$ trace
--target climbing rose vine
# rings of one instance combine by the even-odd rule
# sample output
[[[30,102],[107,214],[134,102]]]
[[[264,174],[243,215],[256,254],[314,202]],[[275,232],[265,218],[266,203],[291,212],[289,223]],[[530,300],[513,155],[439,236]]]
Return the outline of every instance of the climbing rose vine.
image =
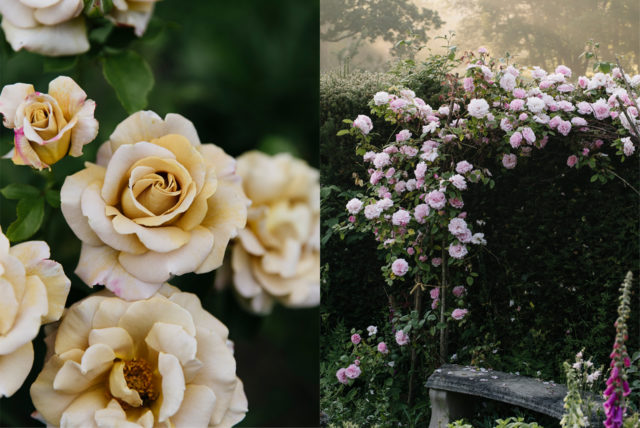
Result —
[[[477,228],[485,223],[465,210],[465,195],[476,183],[494,187],[493,175],[512,168],[549,144],[561,145],[567,152],[567,168],[590,167],[594,172],[591,181],[606,181],[616,177],[611,158],[615,155],[622,160],[635,154],[638,143],[638,94],[640,75],[628,76],[618,67],[608,73],[598,72],[591,77],[581,76],[574,80],[570,69],[562,64],[550,73],[539,67],[526,69],[495,60],[483,51],[478,54],[466,53],[458,62],[467,61],[466,74],[461,80],[449,75],[446,82],[449,92],[445,103],[437,107],[428,105],[409,88],[394,88],[375,94],[370,102],[371,114],[383,119],[395,129],[390,136],[376,129],[368,116],[360,114],[355,121],[345,120],[351,128],[340,131],[338,135],[349,134],[358,139],[357,152],[369,168],[365,195],[348,201],[349,223],[343,227],[373,233],[386,255],[386,265],[381,269],[389,286],[396,281],[413,280],[422,287],[441,281],[442,263],[449,267],[449,280],[459,300],[463,294],[454,282],[466,276],[470,286],[476,274],[470,271],[469,257],[480,247],[486,244],[484,234]],[[445,315],[459,321],[468,313],[465,309],[459,308]],[[383,146],[374,145],[374,141],[387,141]],[[437,307],[439,299],[433,298],[433,308]],[[434,289],[442,292],[441,284]]]

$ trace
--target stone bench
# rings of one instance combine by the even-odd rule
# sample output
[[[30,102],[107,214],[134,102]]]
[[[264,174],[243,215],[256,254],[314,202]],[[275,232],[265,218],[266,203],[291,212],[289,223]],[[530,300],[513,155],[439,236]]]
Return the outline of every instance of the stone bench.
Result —
[[[429,428],[446,428],[448,423],[466,417],[472,416],[474,396],[510,404],[561,419],[564,412],[563,401],[567,393],[566,386],[518,375],[496,371],[452,364],[445,364],[435,371],[429,378],[425,386],[430,389],[429,394],[432,410],[432,415]],[[602,416],[592,415],[591,420],[591,426],[597,426],[602,424]],[[589,396],[601,408],[603,400],[595,396]]]

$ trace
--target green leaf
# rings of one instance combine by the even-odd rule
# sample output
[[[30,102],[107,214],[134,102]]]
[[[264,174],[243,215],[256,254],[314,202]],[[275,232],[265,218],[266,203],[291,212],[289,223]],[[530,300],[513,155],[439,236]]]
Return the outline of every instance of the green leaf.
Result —
[[[43,71],[46,73],[57,73],[65,71],[71,69],[77,65],[78,61],[78,56],[66,56],[64,57],[45,57],[43,61]]]
[[[26,198],[20,200],[17,206],[17,219],[11,224],[9,226],[6,234],[11,242],[16,242],[26,240],[35,234],[42,224],[44,216],[44,198]]]
[[[147,96],[154,84],[154,78],[151,69],[148,64],[140,55],[133,51],[127,49],[127,51],[116,53],[106,56],[103,65],[103,73],[107,81],[115,90],[118,98],[125,110],[130,114],[143,109],[147,106]]]
[[[470,276],[469,275],[466,279],[466,281],[469,286],[473,285],[474,281],[474,278]]]
[[[26,184],[17,183],[13,183],[1,189],[0,192],[7,199],[37,198],[40,194],[39,190],[33,186]]]
[[[591,182],[593,183],[594,182],[598,180],[599,176],[598,174],[593,174],[595,175],[591,176],[590,181]]]
[[[336,135],[339,136],[346,135],[344,134],[349,134],[350,131],[346,129],[341,129],[343,130],[338,131]]]
[[[55,190],[50,189],[45,192],[45,198],[48,204],[54,208],[59,208],[61,203],[60,198],[60,192]]]

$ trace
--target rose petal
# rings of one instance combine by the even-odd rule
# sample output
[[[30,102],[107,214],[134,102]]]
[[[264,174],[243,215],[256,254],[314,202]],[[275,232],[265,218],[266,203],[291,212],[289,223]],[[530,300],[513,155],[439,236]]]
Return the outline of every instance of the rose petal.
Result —
[[[33,9],[23,4],[22,2],[13,0],[0,0],[0,14],[7,20],[17,27],[28,28],[36,26],[38,24],[34,17],[34,13]]]
[[[21,3],[31,8],[43,8],[51,6],[57,3],[60,0],[19,0],[19,3]]]
[[[109,141],[108,141],[100,145],[96,158],[96,164],[97,164],[106,168],[113,154],[111,149],[111,145]]]
[[[116,327],[121,317],[126,311],[128,304],[126,301],[119,299],[104,299],[98,306],[93,318],[92,325],[94,329],[106,329]]]
[[[27,377],[31,369],[33,363],[34,355],[32,343],[28,342],[13,352],[5,355],[0,355],[0,372],[2,375],[0,378],[0,398],[12,396],[22,385]]]
[[[223,418],[216,427],[231,427],[243,420],[248,410],[248,401],[245,394],[242,381],[236,377],[237,381],[232,400]]]
[[[101,344],[97,344],[87,348],[82,357],[81,363],[70,360],[65,361],[63,365],[55,376],[53,383],[53,388],[57,391],[68,394],[77,394],[103,381],[108,370],[112,367],[115,356],[113,352],[107,345]]]
[[[140,11],[130,10],[123,12],[116,9],[111,12],[110,16],[117,24],[132,27],[134,27],[135,36],[141,37],[145,32],[151,17],[153,10],[145,11]]]
[[[140,254],[148,250],[135,236],[119,234],[114,228],[111,219],[107,217],[105,213],[106,205],[100,194],[100,182],[94,181],[84,190],[81,199],[81,207],[82,213],[87,219],[91,228],[105,244],[114,249],[134,254]],[[109,173],[109,169],[107,169],[107,176]]]
[[[4,335],[0,335],[0,355],[5,355],[14,352],[25,344],[35,338],[39,330],[41,323],[41,317],[47,313],[48,309],[46,293],[46,288],[40,279],[34,276],[30,276],[26,278],[24,295],[21,301],[17,316],[15,319],[13,327]]]
[[[39,7],[35,10],[34,15],[35,19],[42,24],[50,26],[59,24],[69,20],[78,16],[82,10],[83,6],[83,0],[60,0],[53,4],[47,7]],[[28,1],[35,1],[33,0],[20,0],[25,3]]]
[[[113,228],[120,234],[135,234],[144,246],[152,251],[161,252],[173,251],[182,247],[189,241],[191,234],[177,227],[172,226],[151,228],[141,226],[121,215],[116,215],[113,220]]]
[[[94,181],[101,182],[104,178],[105,168],[96,165],[91,163],[86,163],[84,169],[66,178],[60,192],[61,204],[61,209],[67,223],[74,233],[84,244],[96,246],[104,244],[89,225],[88,220],[82,213],[81,204],[81,199],[83,191]]]
[[[217,268],[222,264],[226,248],[230,239],[236,236],[239,230],[245,227],[247,216],[247,208],[249,201],[245,196],[240,185],[226,180],[220,180],[216,193],[212,197],[208,199],[208,211],[202,225],[209,228],[215,237],[213,250],[198,268],[195,273],[205,273]]]
[[[66,394],[53,390],[53,384],[54,380],[59,370],[63,366],[64,362],[61,358],[54,354],[45,363],[43,368],[30,388],[30,393],[33,404],[38,410],[42,417],[51,425],[60,426],[60,419],[63,413],[68,406],[77,396],[74,394]]]
[[[122,428],[140,428],[141,424],[128,421],[127,416],[117,400],[111,399],[106,408],[95,411],[94,418],[98,427],[103,428],[115,427]],[[141,425],[145,428],[151,428],[153,425],[153,417],[151,414],[151,425]],[[148,415],[151,412],[147,411],[144,415]]]
[[[51,260],[42,260],[30,270],[30,274],[35,275],[40,278],[46,287],[48,306],[48,312],[43,316],[42,321],[43,324],[56,321],[60,318],[64,310],[71,283],[70,279],[65,275],[62,266],[58,263]]]
[[[233,281],[237,290],[243,298],[251,298],[257,296],[262,292],[262,288],[259,282],[255,278],[252,273],[251,264],[252,257],[240,246],[237,245],[233,247],[231,261],[233,272]]]
[[[211,388],[215,395],[216,399],[214,410],[211,417],[213,425],[219,424],[222,419],[232,400],[233,394],[236,384],[236,376],[235,372],[236,368],[235,360],[231,352],[227,347],[225,338],[220,337],[209,330],[197,328],[196,338],[198,342],[198,352],[197,356],[204,364],[197,377],[193,380],[193,384],[205,385]]]
[[[171,422],[177,427],[204,427],[209,426],[209,424],[216,400],[216,396],[208,387],[200,385],[189,384],[186,387],[182,404],[180,408],[171,418]]]
[[[67,427],[95,427],[95,412],[106,407],[109,400],[108,395],[104,388],[98,388],[86,392],[76,398],[66,409],[60,420],[60,426]]]
[[[194,324],[201,328],[205,328],[215,333],[219,336],[226,339],[228,336],[228,330],[226,326],[202,307],[200,300],[195,294],[182,292],[176,289],[176,292],[172,293],[168,298],[182,307],[189,311],[194,320]]]
[[[179,325],[183,327],[188,334],[195,335],[195,327],[192,318],[189,313],[178,305],[163,298],[153,297],[145,301],[139,301],[131,303],[127,310],[120,319],[118,325],[128,331],[132,339],[135,346],[145,346],[143,341],[156,322],[161,322]]]
[[[90,47],[87,37],[84,20],[80,17],[54,26],[39,26],[31,28],[20,28],[13,25],[7,19],[3,19],[2,26],[7,40],[14,51],[18,51],[22,49],[48,56],[63,56],[80,54],[88,51]]]
[[[69,155],[75,157],[81,156],[83,152],[83,146],[93,141],[97,136],[99,128],[99,124],[94,115],[96,105],[93,100],[87,100],[82,107],[76,114],[77,122],[72,130],[71,139],[71,146],[69,150]]]
[[[134,144],[122,146],[115,150],[107,167],[101,194],[104,200],[107,205],[116,205],[120,200],[120,195],[128,180],[128,176],[127,172],[133,164],[139,160],[150,157],[157,157],[162,158],[175,159],[175,155],[171,151],[143,140]],[[116,132],[131,116],[116,128]]]
[[[132,359],[134,355],[133,352],[134,348],[132,339],[126,330],[120,327],[108,327],[110,328],[92,329],[89,335],[89,345],[102,344],[107,346],[113,350],[116,358],[123,360],[128,360]]]
[[[214,236],[209,230],[199,226],[191,232],[192,236],[188,243],[178,249],[164,253],[153,252],[151,251],[141,255],[136,255],[125,253],[120,253],[118,260],[124,269],[139,279],[153,283],[162,283],[166,281],[173,275],[179,275],[192,272],[199,266],[211,251],[214,244]]]
[[[74,349],[84,349],[89,346],[88,339],[89,333],[92,328],[92,320],[100,304],[107,298],[97,296],[91,299],[87,299],[71,306],[62,319],[58,328],[58,332],[55,344],[55,353],[60,355],[69,350]]]
[[[119,361],[114,364],[110,372],[109,379],[109,390],[112,396],[119,399],[132,406],[137,407],[141,406],[143,402],[139,394],[136,390],[132,390],[127,386],[127,382],[124,375],[124,371],[125,361]]]
[[[173,324],[169,324],[162,322],[156,322],[151,329],[145,338],[146,344],[160,353],[170,354],[176,356],[182,365],[191,360],[195,359],[197,347],[197,343],[195,337],[187,333],[181,326]]]
[[[20,105],[24,102],[27,96],[34,93],[34,89],[31,84],[18,83],[4,86],[0,95],[0,112],[4,117],[3,123],[6,128],[14,128],[16,111]],[[0,0],[0,11],[7,20],[4,9],[7,0]]]
[[[177,358],[173,355],[160,352],[158,358],[158,370],[162,378],[162,393],[157,403],[159,403],[158,418],[158,422],[164,422],[176,413],[180,407],[184,398],[185,384],[184,377],[180,363]]]

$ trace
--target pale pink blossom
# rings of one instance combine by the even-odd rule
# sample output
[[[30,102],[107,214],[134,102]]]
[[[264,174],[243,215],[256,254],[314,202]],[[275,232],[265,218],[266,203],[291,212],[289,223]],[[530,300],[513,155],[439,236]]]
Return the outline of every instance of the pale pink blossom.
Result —
[[[431,299],[435,299],[434,300],[439,298],[439,293],[440,289],[438,288],[434,288],[430,290],[430,295]]]
[[[351,336],[351,342],[355,345],[359,344],[361,341],[361,336],[358,334],[356,333]]]
[[[546,105],[544,101],[542,99],[535,97],[531,97],[527,98],[527,107],[533,114],[539,113],[543,111]]]
[[[521,132],[517,131],[515,133],[510,136],[509,142],[512,148],[516,148],[520,147],[521,143],[523,137]]]
[[[400,147],[399,151],[408,157],[413,157],[417,155],[418,151],[418,149],[414,147],[406,145]]]
[[[392,264],[392,272],[397,276],[403,276],[408,272],[409,268],[407,261],[401,258],[397,258]]]
[[[587,87],[589,83],[589,79],[585,76],[580,76],[578,79],[578,83],[579,87],[583,89],[587,88]]]
[[[593,113],[597,120],[601,120],[605,119],[609,116],[610,110],[609,106],[605,100],[601,98],[591,105],[592,109],[593,109]]]
[[[417,180],[418,179],[423,179],[427,170],[427,166],[425,162],[419,162],[416,166],[416,168],[414,174]]]
[[[387,92],[381,91],[375,94],[373,98],[375,105],[382,105],[388,103],[390,99],[390,95]]]
[[[521,113],[518,117],[518,118],[520,121],[524,121],[529,118],[528,117],[527,113],[523,113],[525,112]]]
[[[347,384],[348,383],[348,379],[346,375],[346,370],[345,368],[341,368],[336,372],[336,376],[339,382],[343,384]]]
[[[578,161],[578,160],[577,156],[573,155],[572,155],[567,158],[567,163],[566,161],[567,166],[572,167],[576,165]]]
[[[452,292],[454,295],[455,296],[459,298],[460,297],[465,294],[466,290],[464,286],[457,286],[453,288]]]
[[[408,104],[409,103],[405,100],[401,98],[396,98],[398,99],[395,99],[389,103],[389,108],[396,113],[398,113],[402,111]]]
[[[401,180],[397,182],[394,187],[394,191],[399,194],[403,193],[405,191],[406,187],[406,182]]]
[[[575,110],[575,106],[570,102],[565,100],[562,100],[557,102],[557,105],[559,109],[564,111],[567,112],[571,112]]]
[[[487,243],[486,239],[484,237],[484,233],[475,233],[471,238],[471,243],[477,245],[486,245]]]
[[[385,342],[380,342],[377,346],[378,353],[379,352],[383,354],[387,354],[389,352],[387,346]]]
[[[621,139],[623,143],[623,151],[626,156],[631,156],[635,151],[635,147],[630,137],[626,137]]]
[[[458,240],[462,243],[468,243],[472,241],[472,232],[468,229],[467,229],[462,232],[458,234],[455,235]]]
[[[464,174],[472,170],[473,169],[473,165],[467,161],[465,160],[464,160],[457,163],[456,166],[455,170],[460,174]]]
[[[468,229],[467,222],[463,219],[459,218],[455,218],[451,219],[448,225],[448,229],[451,234],[456,235],[463,233],[464,231]]]
[[[468,103],[467,109],[470,115],[477,118],[482,118],[486,116],[489,111],[489,106],[486,100],[482,99],[473,99]]]
[[[405,226],[409,223],[411,218],[411,214],[407,211],[402,209],[400,209],[392,215],[392,224],[398,226]]]
[[[376,170],[371,173],[370,180],[369,180],[371,185],[375,185],[381,180],[384,175],[382,171]]]
[[[449,246],[449,255],[454,258],[457,259],[461,259],[468,254],[468,251],[465,245],[461,244],[453,244]]]
[[[529,127],[524,127],[522,130],[522,135],[527,142],[531,144],[536,141],[536,137],[534,131]]]
[[[375,157],[373,161],[375,167],[379,169],[380,169],[390,164],[390,158],[389,154],[382,152],[383,153],[378,153]]]
[[[567,136],[571,130],[572,127],[571,122],[567,121],[563,121],[558,124],[557,128],[558,132],[562,134],[563,136]]]
[[[368,116],[364,115],[358,115],[356,119],[355,119],[353,123],[353,127],[359,128],[361,132],[365,135],[369,134],[369,132],[373,129],[373,125],[371,120]]]
[[[488,52],[487,48],[485,47],[482,47],[478,48],[478,53],[481,54],[487,54]]]
[[[405,141],[411,138],[412,134],[409,130],[405,129],[403,129],[397,134],[396,135],[396,142],[400,142]]]
[[[475,88],[475,86],[473,82],[473,78],[469,77],[465,77],[463,80],[463,87],[466,92],[473,92]]]
[[[508,118],[504,117],[506,118],[502,118],[500,123],[500,127],[503,131],[508,132],[514,129],[511,123]]]
[[[395,168],[392,167],[388,169],[387,170],[385,173],[385,177],[389,179],[392,178],[396,171]]]
[[[442,258],[438,257],[434,258],[432,258],[431,262],[434,267],[437,267],[441,265],[442,263]]]
[[[395,335],[395,339],[398,345],[403,346],[408,344],[409,342],[409,335],[405,332],[402,330],[398,330]]]
[[[359,199],[355,198],[352,198],[346,205],[346,207],[349,213],[353,214],[357,214],[361,211],[363,204]]]
[[[590,114],[594,111],[593,110],[591,106],[588,102],[584,101],[577,103],[578,111],[578,113],[583,114]]]
[[[461,320],[462,319],[467,315],[468,311],[467,309],[462,309],[458,308],[453,310],[451,315],[453,319],[457,320]]]
[[[376,155],[376,153],[372,151],[367,151],[363,156],[363,161],[368,162],[372,162],[374,159]]]
[[[516,79],[514,75],[509,73],[507,73],[502,76],[499,83],[501,88],[508,92],[510,92],[514,90],[516,85]]]
[[[428,203],[430,207],[436,209],[440,209],[444,207],[446,203],[446,195],[442,192],[437,190],[433,190],[427,194],[426,198],[426,202]]]
[[[361,373],[361,369],[355,364],[351,364],[346,368],[345,373],[346,377],[350,379],[355,379],[359,377]]]
[[[392,207],[394,205],[393,200],[390,199],[385,197],[377,202],[376,204],[381,210],[385,210]]]
[[[516,112],[519,111],[523,110],[525,102],[522,99],[516,98],[509,103],[509,110]]]
[[[376,204],[372,204],[365,207],[364,212],[365,217],[370,220],[376,218],[378,218],[382,212],[382,208],[381,208]]]
[[[524,98],[526,95],[526,91],[522,88],[515,88],[512,93],[513,93],[513,96],[517,98]]]
[[[448,202],[452,207],[460,209],[463,208],[464,204],[464,203],[461,199],[457,198],[450,198]]]
[[[467,189],[467,185],[464,176],[463,176],[459,174],[455,174],[449,178],[449,180],[456,188],[460,190],[464,190]]]
[[[517,164],[517,156],[514,154],[504,154],[502,160],[503,166],[507,169],[514,169]]]
[[[579,117],[573,117],[571,120],[572,125],[577,126],[585,126],[589,123],[583,118]]]
[[[426,221],[426,219],[430,212],[430,210],[428,205],[423,203],[416,206],[414,210],[414,216],[417,222],[423,225]]]
[[[556,115],[557,116],[552,117],[548,123],[548,125],[551,129],[555,129],[561,122],[562,124],[562,119],[561,117]]]

